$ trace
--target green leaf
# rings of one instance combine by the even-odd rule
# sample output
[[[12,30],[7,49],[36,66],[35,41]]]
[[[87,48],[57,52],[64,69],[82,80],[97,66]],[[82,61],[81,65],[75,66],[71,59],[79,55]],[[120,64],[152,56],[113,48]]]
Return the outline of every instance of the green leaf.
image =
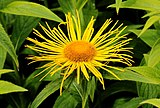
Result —
[[[158,95],[158,90],[159,92],[158,87],[159,86],[151,84],[143,83],[138,82],[137,85],[138,96],[140,97],[144,97],[144,99],[156,98]],[[143,105],[143,108],[154,108],[150,105]]]
[[[60,5],[60,6],[65,14],[68,14],[66,13],[71,12],[72,15],[75,16],[76,16],[76,11],[77,7],[76,9],[77,4],[75,0],[58,0],[58,1]]]
[[[150,53],[149,56],[148,62],[148,66],[153,67],[160,62],[160,58],[159,54],[160,50],[160,38],[159,38],[152,48]]]
[[[3,74],[11,72],[14,72],[14,70],[8,69],[0,69],[0,75]]]
[[[78,0],[77,5],[78,6],[76,6],[78,10],[81,10],[86,4],[89,0]]]
[[[4,8],[5,6],[14,1],[16,0],[0,0],[0,9]],[[19,0],[17,0],[17,1],[18,1]]]
[[[31,108],[36,108],[49,96],[53,93],[60,88],[61,81],[61,77],[60,79],[55,80],[51,82],[47,85],[46,86],[36,97],[32,103],[31,106]]]
[[[157,90],[158,86],[156,85],[144,83],[137,83],[138,95],[141,97],[143,97],[147,99],[148,98],[152,98],[157,97],[158,93],[158,88]]]
[[[31,16],[36,17],[43,18],[59,22],[60,22],[64,21],[55,14],[47,8],[44,6],[36,3],[24,1],[16,1],[14,2],[13,2],[9,4],[4,8],[0,10],[2,12],[12,14],[20,15]]]
[[[64,0],[58,0],[58,1],[60,5],[60,6],[65,14],[67,14],[69,11],[73,16],[77,17],[76,13],[76,9],[79,13],[81,25],[81,29],[82,33],[83,33],[86,27],[92,16],[96,17],[98,15],[98,11],[95,6],[94,4],[95,4],[93,0],[78,0],[78,2],[75,0],[66,0],[68,1]]]
[[[160,20],[160,16],[151,16],[147,21],[145,24],[144,28],[142,30],[138,36],[139,37],[152,25],[157,21]]]
[[[159,75],[158,71],[155,73],[153,73],[154,70],[151,72],[149,70],[145,69],[145,66],[141,71],[137,70],[138,71],[134,70],[135,71],[131,70],[134,68],[130,67],[129,68],[125,68],[124,71],[125,72],[117,71],[112,71],[122,80],[136,81],[140,82],[149,83],[156,84],[160,84],[160,80],[159,76],[156,76],[157,73]],[[102,76],[106,79],[111,79],[118,80],[118,79],[114,77],[114,76],[107,73]],[[147,70],[148,71],[150,72],[146,73],[148,75],[144,75]],[[144,69],[146,70],[144,73],[143,70]],[[130,70],[128,69],[133,68]]]
[[[66,91],[67,92],[64,91],[61,97],[60,95],[56,100],[54,105],[53,108],[76,108],[76,107],[78,103],[76,99],[69,93]]]
[[[146,66],[139,66],[137,67],[128,67],[128,69],[135,71],[135,72],[140,74],[144,77],[148,79],[150,82],[151,83],[156,84],[160,84],[160,70],[159,70],[156,68],[154,68]],[[146,83],[150,83],[148,82],[143,82]]]
[[[151,104],[159,108],[160,108],[160,99],[155,99],[157,98],[153,99],[155,98],[151,99],[145,100],[144,101],[140,103],[140,105],[148,103],[149,104]]]
[[[5,31],[1,24],[0,25],[0,46],[2,46],[10,55],[13,59],[17,67],[19,66],[19,65],[16,53],[13,45],[9,37]]]
[[[135,98],[130,99],[132,100],[127,101],[123,99],[120,99],[116,100],[115,104],[114,104],[113,108],[127,108],[125,107],[130,108],[138,108],[139,104],[139,103],[143,101],[143,98],[139,97]]]
[[[160,11],[158,10],[154,10],[156,11],[152,11],[148,13],[141,18],[143,18],[151,16],[160,14]]]
[[[117,15],[119,13],[119,9],[121,5],[122,1],[123,0],[116,0],[116,9]]]
[[[36,26],[40,20],[41,19],[33,17],[21,16],[16,16],[16,20],[13,27],[13,30],[11,38],[12,42],[15,47],[16,50],[20,50],[19,49],[25,40],[27,36],[31,33],[33,28],[36,27]]]
[[[149,29],[145,31],[140,37],[145,43],[151,47],[153,47],[153,46],[155,43],[160,37],[157,30],[153,29]],[[141,30],[135,30],[137,29],[133,30],[129,30],[138,36],[140,34]]]
[[[0,46],[0,62],[1,60],[0,65],[0,69],[2,69],[4,65],[6,58],[7,51],[3,48]]]
[[[138,9],[152,11],[156,10],[160,10],[160,1],[158,0],[152,0],[152,2],[148,0],[129,0],[122,2],[120,6],[120,8],[125,8]],[[111,5],[107,7],[117,7],[117,4],[113,4]]]
[[[28,90],[24,88],[19,86],[7,81],[0,80],[0,94],[5,94],[13,92],[21,92],[28,91]]]

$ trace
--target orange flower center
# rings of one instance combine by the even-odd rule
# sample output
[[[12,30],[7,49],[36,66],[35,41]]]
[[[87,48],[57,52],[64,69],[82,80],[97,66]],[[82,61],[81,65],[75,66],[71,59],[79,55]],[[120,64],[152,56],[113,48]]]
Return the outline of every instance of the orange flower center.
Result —
[[[65,47],[64,52],[65,57],[72,61],[77,62],[86,62],[92,60],[96,53],[96,50],[94,46],[88,42],[82,41],[74,41],[76,42],[72,42]]]

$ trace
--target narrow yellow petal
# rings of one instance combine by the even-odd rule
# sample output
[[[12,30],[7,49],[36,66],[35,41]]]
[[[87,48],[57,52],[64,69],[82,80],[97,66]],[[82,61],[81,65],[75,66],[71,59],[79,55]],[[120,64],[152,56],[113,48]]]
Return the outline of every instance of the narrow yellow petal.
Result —
[[[70,41],[76,41],[77,40],[74,28],[74,24],[70,13],[69,13],[66,18],[67,22],[67,25],[68,35],[70,39]]]
[[[97,77],[103,86],[103,89],[105,89],[104,82],[102,75],[93,65],[89,63],[85,63],[85,66]]]
[[[92,18],[94,17],[92,17],[88,25],[87,24],[87,28],[86,28],[82,37],[82,40],[87,41],[89,42],[93,33],[94,29],[93,30],[93,25],[95,21],[96,20]]]
[[[102,26],[94,37],[91,41],[91,43],[93,43],[94,44],[96,40],[100,37],[103,32],[108,26],[112,21],[111,20],[111,19],[107,19],[103,25]]]
[[[63,77],[60,87],[60,95],[62,95],[62,90],[64,82],[66,78],[66,76],[68,72],[68,70],[66,70]]]
[[[77,82],[79,85],[80,81],[80,66],[78,62],[77,64]]]
[[[63,65],[52,72],[50,74],[52,75],[56,73],[58,71],[64,68],[65,67],[70,65],[70,61],[67,61],[67,62],[63,64]]]
[[[80,63],[81,70],[83,73],[83,74],[88,81],[89,81],[89,76],[85,66],[84,67],[84,63]]]

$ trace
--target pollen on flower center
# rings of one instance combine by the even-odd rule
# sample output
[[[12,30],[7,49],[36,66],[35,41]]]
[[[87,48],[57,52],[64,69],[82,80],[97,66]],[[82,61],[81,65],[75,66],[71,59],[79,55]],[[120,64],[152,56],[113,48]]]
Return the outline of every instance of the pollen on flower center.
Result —
[[[92,60],[96,53],[96,50],[94,46],[88,42],[82,41],[74,41],[76,42],[72,42],[65,47],[64,49],[64,53],[65,57],[72,61],[79,62],[84,62],[84,61],[86,62]]]

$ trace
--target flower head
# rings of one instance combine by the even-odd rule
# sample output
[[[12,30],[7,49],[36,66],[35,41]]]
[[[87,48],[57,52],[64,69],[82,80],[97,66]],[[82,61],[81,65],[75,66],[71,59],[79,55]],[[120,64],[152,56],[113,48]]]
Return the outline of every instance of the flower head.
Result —
[[[104,82],[103,77],[99,69],[106,70],[104,71],[108,72],[114,76],[118,79],[120,78],[110,70],[114,69],[122,71],[122,70],[118,68],[113,66],[110,66],[106,63],[111,62],[118,62],[126,64],[130,67],[132,60],[131,61],[132,56],[128,55],[123,52],[130,52],[130,48],[123,47],[128,44],[131,39],[127,39],[126,34],[121,36],[121,32],[127,27],[120,29],[122,27],[122,23],[118,28],[115,29],[117,22],[108,30],[110,31],[105,32],[105,29],[109,26],[112,21],[111,19],[107,19],[100,29],[99,30],[94,36],[93,34],[94,30],[93,26],[95,21],[96,20],[92,17],[85,30],[83,34],[81,31],[81,28],[80,19],[77,11],[77,17],[71,16],[70,12],[66,16],[66,22],[61,22],[57,28],[55,28],[55,26],[52,30],[46,22],[47,27],[48,28],[46,28],[40,24],[41,27],[45,33],[47,37],[43,36],[40,32],[34,29],[34,34],[35,34],[43,40],[43,42],[38,41],[37,39],[27,38],[27,39],[36,45],[32,46],[27,45],[27,47],[41,54],[38,56],[32,56],[27,58],[33,60],[33,62],[42,61],[47,61],[49,62],[44,65],[40,67],[45,69],[37,75],[42,73],[46,70],[48,70],[48,72],[44,77],[43,75],[42,79],[49,74],[53,75],[60,70],[64,69],[63,77],[60,89],[60,93],[62,93],[62,89],[64,81],[74,72],[76,72],[77,83],[79,83],[80,77],[82,74],[88,81],[90,78],[91,73],[98,78],[104,89]],[[60,26],[62,25],[62,24],[67,26],[67,35],[63,32]]]

